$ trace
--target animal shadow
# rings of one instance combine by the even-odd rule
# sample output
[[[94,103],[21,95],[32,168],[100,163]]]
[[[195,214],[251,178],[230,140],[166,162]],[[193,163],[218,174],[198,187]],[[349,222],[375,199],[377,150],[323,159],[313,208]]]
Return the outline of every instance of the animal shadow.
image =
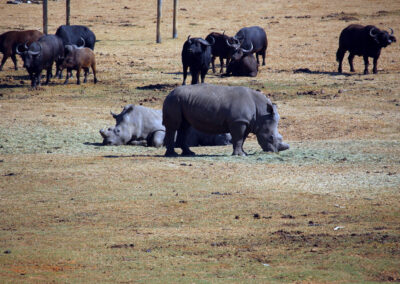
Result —
[[[313,71],[308,68],[301,68],[293,70],[293,73],[297,73],[314,74],[324,75],[337,76],[351,76],[354,74],[344,73],[335,72],[325,71],[321,71],[319,70]]]
[[[141,86],[136,88],[136,89],[141,90],[158,90],[162,91],[169,90],[173,89],[179,85],[177,84],[151,84],[149,85]]]

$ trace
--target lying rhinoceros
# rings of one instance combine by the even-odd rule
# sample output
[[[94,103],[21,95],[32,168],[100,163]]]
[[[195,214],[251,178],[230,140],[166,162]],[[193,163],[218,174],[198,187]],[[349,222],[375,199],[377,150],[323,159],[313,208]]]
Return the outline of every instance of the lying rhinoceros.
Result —
[[[255,133],[259,144],[264,151],[269,151],[276,152],[285,150],[289,148],[288,144],[282,142],[282,137],[277,130],[279,118],[277,107],[263,94],[246,87],[240,87],[218,86],[206,84],[181,86],[174,89],[166,98],[163,104],[163,124],[166,128],[166,133],[164,142],[167,149],[164,156],[176,156],[177,154],[174,149],[174,139],[176,131],[178,131],[177,140],[182,150],[182,155],[194,155],[185,142],[188,129],[191,126],[202,132],[213,134],[224,133],[228,132],[232,135],[233,151],[233,155],[246,155],[243,149],[243,144],[249,133]]]
[[[149,108],[138,105],[133,105],[131,104],[124,107],[123,111],[119,115],[111,113],[116,121],[116,125],[107,129],[100,130],[104,145],[124,145],[126,144],[159,147],[162,147],[165,134],[165,128],[162,124],[162,111]],[[216,135],[203,133],[190,127],[186,143],[191,146],[209,146],[226,145],[231,144],[231,137],[229,133],[220,134]]]

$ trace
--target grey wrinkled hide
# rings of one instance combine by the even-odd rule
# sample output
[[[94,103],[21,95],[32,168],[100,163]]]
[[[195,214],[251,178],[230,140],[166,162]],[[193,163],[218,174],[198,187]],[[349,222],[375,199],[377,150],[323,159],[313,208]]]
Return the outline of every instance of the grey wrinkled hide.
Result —
[[[133,105],[131,104],[124,107],[123,111],[119,115],[112,114],[116,121],[116,125],[107,129],[100,130],[100,134],[104,138],[103,143],[105,145],[122,145],[126,144],[141,145],[145,145],[157,147],[162,147],[165,133],[165,129],[161,122],[162,122],[162,114],[161,110],[156,110],[138,105]]]
[[[182,155],[194,155],[185,141],[190,126],[202,132],[211,134],[230,133],[232,137],[233,151],[233,155],[246,155],[243,149],[243,144],[249,133],[256,134],[258,142],[264,151],[276,152],[285,150],[289,148],[288,144],[282,142],[282,137],[278,131],[278,123],[280,118],[276,106],[267,98],[261,93],[246,87],[240,87],[218,86],[206,84],[183,86],[175,88],[166,98],[163,105],[163,123],[166,128],[166,133],[164,143],[167,148],[165,156],[176,156],[177,154],[174,149],[174,141],[175,133],[178,132],[177,137],[177,141],[182,149]]]
[[[103,145],[123,145],[127,144],[157,147],[161,147],[163,144],[165,133],[165,128],[162,124],[162,111],[141,106],[127,105],[119,115],[112,114],[116,121],[116,126],[115,126],[100,130],[100,133],[103,138]],[[190,127],[186,143],[191,146],[218,146],[231,144],[231,137],[229,133],[213,135],[203,133]]]

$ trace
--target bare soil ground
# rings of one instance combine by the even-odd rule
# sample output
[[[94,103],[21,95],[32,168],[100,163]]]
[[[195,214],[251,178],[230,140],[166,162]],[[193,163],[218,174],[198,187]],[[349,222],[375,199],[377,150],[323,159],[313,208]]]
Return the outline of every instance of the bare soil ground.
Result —
[[[391,0],[371,1],[263,1],[195,0],[179,1],[178,26],[179,39],[172,40],[172,1],[164,1],[162,33],[163,44],[155,44],[155,21],[156,1],[72,1],[72,24],[87,24],[97,35],[96,53],[99,83],[94,85],[91,75],[88,83],[77,86],[73,78],[65,87],[59,79],[52,79],[51,84],[32,91],[27,74],[19,60],[20,70],[15,71],[9,59],[0,75],[0,283],[43,282],[171,282],[363,282],[400,281],[400,58],[400,47],[398,42],[382,50],[377,75],[362,75],[363,65],[361,57],[355,59],[356,72],[351,74],[345,60],[343,75],[336,74],[335,54],[340,31],[350,23],[373,24],[383,28],[391,27],[400,38],[400,2]],[[266,29],[269,41],[267,63],[256,78],[234,77],[222,78],[209,72],[205,82],[224,85],[243,85],[260,90],[277,103],[281,117],[280,132],[292,148],[280,154],[264,154],[253,136],[244,143],[249,157],[231,157],[232,147],[195,147],[196,157],[163,158],[164,149],[128,146],[102,147],[99,129],[114,123],[109,111],[119,112],[128,102],[161,109],[164,96],[182,81],[180,56],[181,48],[188,35],[205,37],[212,30],[234,35],[242,26],[260,25]],[[16,29],[41,29],[41,5],[30,4],[12,5],[0,0],[0,33]],[[49,1],[49,32],[53,33],[64,21],[65,1]]]

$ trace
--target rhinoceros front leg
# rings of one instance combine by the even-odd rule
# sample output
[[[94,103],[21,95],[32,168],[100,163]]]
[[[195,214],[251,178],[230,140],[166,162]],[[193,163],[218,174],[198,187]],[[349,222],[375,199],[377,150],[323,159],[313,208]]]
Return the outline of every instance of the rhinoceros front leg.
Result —
[[[232,137],[233,151],[232,155],[245,156],[247,155],[245,151],[243,150],[243,146],[244,142],[247,137],[248,133],[247,126],[245,123],[241,122],[236,122],[230,126],[230,132]]]

